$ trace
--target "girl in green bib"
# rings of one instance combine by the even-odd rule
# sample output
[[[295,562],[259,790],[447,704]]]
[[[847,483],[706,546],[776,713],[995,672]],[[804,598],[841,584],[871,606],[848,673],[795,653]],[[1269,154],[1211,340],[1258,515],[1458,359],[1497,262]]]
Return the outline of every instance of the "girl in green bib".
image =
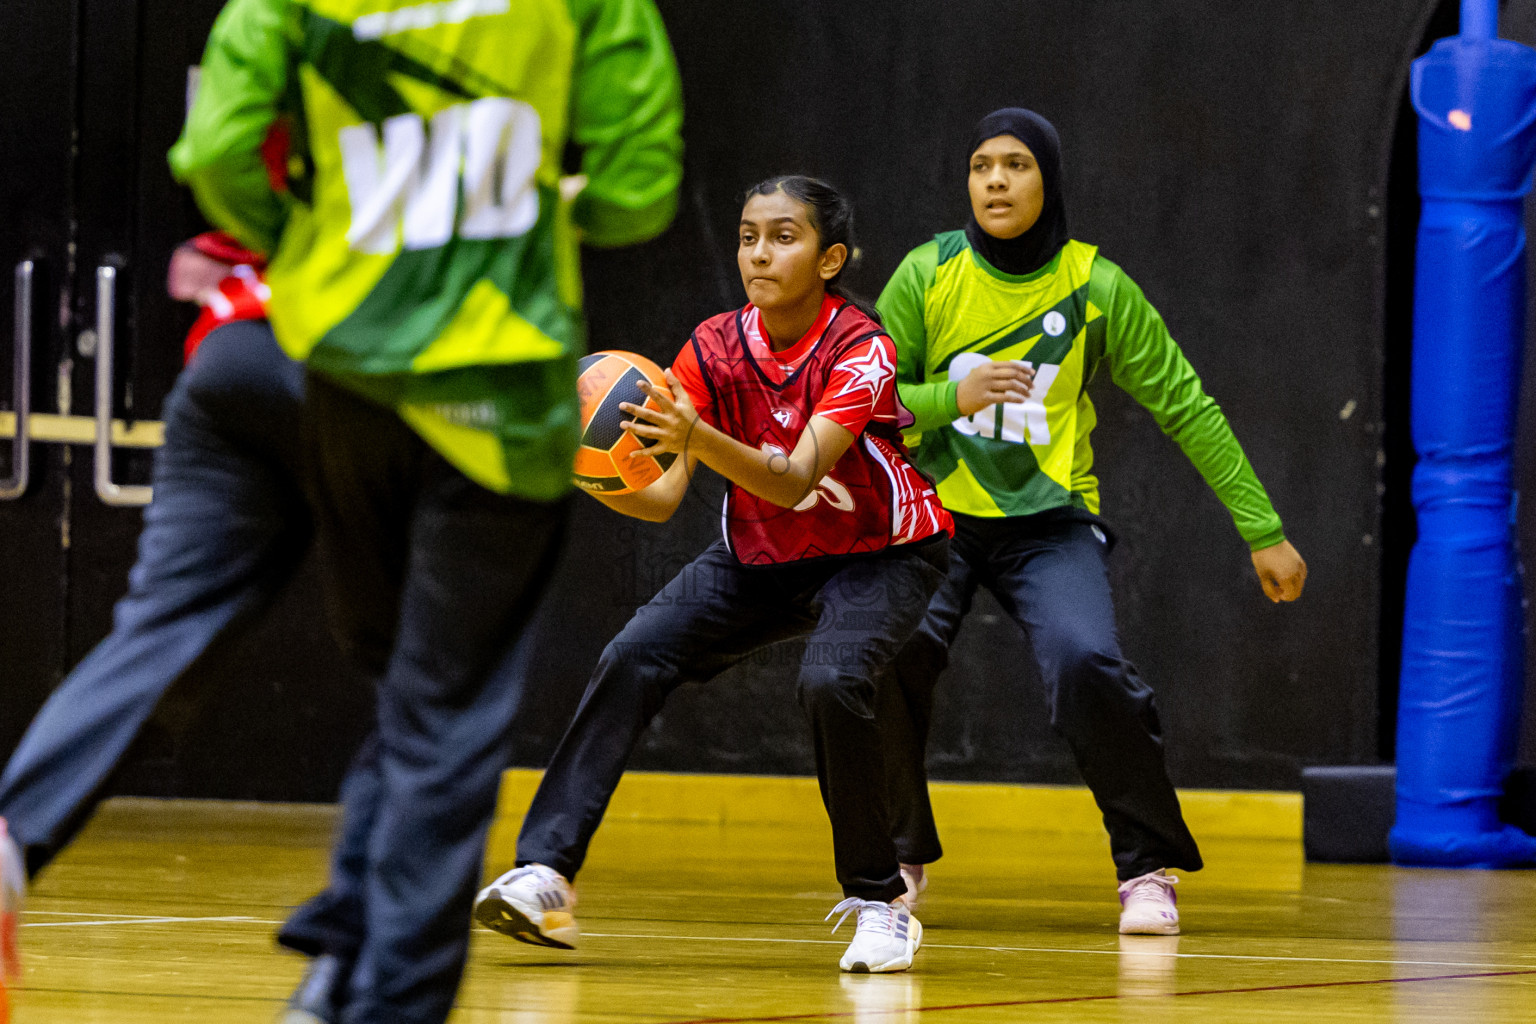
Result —
[[[1120,883],[1121,933],[1177,934],[1180,926],[1169,868],[1197,871],[1203,864],[1167,773],[1154,695],[1119,649],[1106,565],[1110,534],[1101,520],[1090,436],[1097,419],[1084,385],[1101,371],[1149,410],[1162,430],[1176,441],[1225,505],[1248,548],[1265,593],[1274,601],[1293,601],[1301,592],[1307,571],[1222,413],[1137,285],[1093,246],[1070,238],[1063,204],[1059,138],[1050,122],[1028,110],[1009,107],[981,120],[969,148],[970,221],[965,229],[941,234],[909,253],[884,289],[877,306],[898,349],[898,393],[916,421],[906,433],[916,464],[936,480],[938,494],[956,521],[950,574],[931,604],[923,625],[894,664],[909,716],[889,715],[892,819],[912,898],[925,884],[922,866],[941,855],[926,792],[924,754],[935,683],[978,585],[987,587],[1030,637],[1047,690],[1052,727],[1065,737],[1103,814]]]

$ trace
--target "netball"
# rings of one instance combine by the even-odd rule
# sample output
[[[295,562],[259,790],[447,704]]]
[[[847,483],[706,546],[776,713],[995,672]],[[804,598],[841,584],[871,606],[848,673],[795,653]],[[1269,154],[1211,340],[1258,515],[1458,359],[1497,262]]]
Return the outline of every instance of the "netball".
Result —
[[[575,460],[574,482],[587,491],[612,496],[628,494],[641,490],[661,477],[675,457],[671,452],[647,459],[630,459],[631,453],[649,446],[647,442],[621,428],[631,417],[620,408],[621,402],[643,405],[651,402],[639,386],[645,379],[661,387],[667,387],[661,368],[645,356],[623,351],[601,351],[584,357],[579,364],[578,390],[582,430],[581,444]]]

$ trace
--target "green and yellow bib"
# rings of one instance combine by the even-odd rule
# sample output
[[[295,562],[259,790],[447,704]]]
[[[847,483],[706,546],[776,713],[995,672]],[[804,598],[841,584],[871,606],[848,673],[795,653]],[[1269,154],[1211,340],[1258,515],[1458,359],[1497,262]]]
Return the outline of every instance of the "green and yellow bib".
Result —
[[[962,230],[942,234],[908,254],[883,292],[877,306],[898,349],[898,390],[916,420],[906,437],[917,465],[935,479],[939,496],[949,511],[980,517],[1024,516],[1065,507],[1100,512],[1099,489],[1090,437],[1097,417],[1086,387],[1103,364],[1116,382],[1150,410],[1160,427],[1178,443],[1227,506],[1242,536],[1256,549],[1284,539],[1280,521],[1221,412],[1136,284],[1092,245],[1071,240],[1049,264],[1031,275],[1009,275],[995,269],[971,248]],[[963,417],[954,398],[960,380],[987,360],[1021,360],[1033,366],[1036,376],[1027,402],[993,405]]]
[[[196,100],[170,162],[214,222],[270,256],[268,316],[287,354],[399,413],[427,441],[470,477],[494,490],[547,499],[567,490],[578,434],[574,365],[584,349],[577,254],[578,231],[597,244],[627,244],[659,233],[673,216],[681,167],[679,76],[652,0],[230,0],[211,33]],[[582,146],[586,187],[572,205],[562,201],[558,178],[567,139]],[[274,124],[290,139],[285,188],[274,188],[261,158]]]

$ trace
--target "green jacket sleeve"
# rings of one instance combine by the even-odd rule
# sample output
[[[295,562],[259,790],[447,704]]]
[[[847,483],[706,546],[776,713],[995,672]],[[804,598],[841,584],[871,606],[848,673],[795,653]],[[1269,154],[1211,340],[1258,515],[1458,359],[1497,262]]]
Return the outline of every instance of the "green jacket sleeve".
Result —
[[[1204,392],[1200,379],[1168,332],[1164,321],[1139,288],[1119,267],[1099,256],[1095,261],[1090,284],[1090,298],[1106,316],[1105,357],[1115,382],[1151,412],[1159,427],[1179,445],[1230,513],[1241,536],[1254,551],[1285,540],[1281,521],[1217,403]]]
[[[285,31],[289,0],[230,0],[215,22],[203,57],[196,97],[180,139],[171,150],[168,158],[175,177],[189,186],[207,219],[258,252],[272,253],[287,215],[287,199],[272,189],[260,151],[286,89],[289,68]]]
[[[680,78],[662,20],[652,0],[569,0],[579,33],[572,101],[571,140],[583,150],[582,171],[589,180],[575,201],[571,215],[588,246],[621,246],[644,241],[662,232],[675,216],[682,173],[682,106]]]
[[[938,428],[960,417],[956,401],[957,381],[925,382],[926,332],[924,316],[926,293],[934,280],[937,264],[937,243],[931,241],[909,253],[898,267],[877,300],[877,310],[897,349],[897,386],[901,403],[913,414],[915,421],[909,430],[914,434]]]

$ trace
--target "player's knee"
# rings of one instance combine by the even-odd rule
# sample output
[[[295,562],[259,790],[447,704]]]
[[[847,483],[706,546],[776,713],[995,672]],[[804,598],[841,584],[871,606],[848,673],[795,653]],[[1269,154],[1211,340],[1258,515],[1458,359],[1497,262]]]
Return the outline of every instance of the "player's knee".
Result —
[[[1069,629],[1059,631],[1047,638],[1042,638],[1036,641],[1048,654],[1049,659],[1055,662],[1063,674],[1091,673],[1095,665],[1103,660],[1106,655],[1119,656],[1112,638],[1101,637],[1087,630]]]
[[[640,640],[627,639],[624,633],[620,634],[606,645],[599,659],[599,673],[612,672],[626,675],[645,672],[658,668],[661,664],[664,646]]]
[[[808,662],[803,664],[798,683],[798,696],[802,707],[809,712],[838,707],[868,714],[872,704],[874,684],[861,673],[849,671],[844,666]]]
[[[1098,642],[1093,636],[1079,635],[1065,638],[1054,645],[1050,668],[1054,680],[1051,705],[1052,724],[1057,730],[1070,734],[1076,731],[1080,722],[1097,720],[1118,708],[1134,713],[1140,688],[1115,644]]]
[[[660,651],[657,645],[637,642],[626,642],[622,635],[605,646],[588,691],[602,690],[607,695],[625,695],[649,704],[663,699],[676,673],[658,655]]]

